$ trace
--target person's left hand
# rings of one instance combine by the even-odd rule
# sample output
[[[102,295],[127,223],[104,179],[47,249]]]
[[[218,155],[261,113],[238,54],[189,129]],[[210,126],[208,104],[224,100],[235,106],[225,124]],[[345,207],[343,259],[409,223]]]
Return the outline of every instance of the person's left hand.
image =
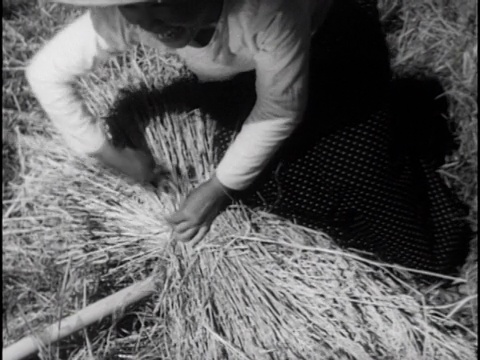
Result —
[[[208,232],[213,221],[219,213],[225,209],[231,201],[231,197],[229,194],[229,189],[222,185],[214,174],[211,179],[199,186],[191,192],[181,204],[178,210],[172,214],[166,217],[173,229],[175,239],[182,241],[192,241],[193,246],[205,237]]]

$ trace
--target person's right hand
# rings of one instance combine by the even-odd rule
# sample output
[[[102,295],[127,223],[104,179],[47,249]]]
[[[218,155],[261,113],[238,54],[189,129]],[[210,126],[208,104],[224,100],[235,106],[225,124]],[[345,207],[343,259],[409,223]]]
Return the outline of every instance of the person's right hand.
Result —
[[[106,165],[119,171],[136,181],[142,183],[148,183],[153,180],[155,163],[151,153],[145,150],[135,149],[127,147],[122,149],[114,147],[110,142],[106,141],[99,150],[92,155]]]

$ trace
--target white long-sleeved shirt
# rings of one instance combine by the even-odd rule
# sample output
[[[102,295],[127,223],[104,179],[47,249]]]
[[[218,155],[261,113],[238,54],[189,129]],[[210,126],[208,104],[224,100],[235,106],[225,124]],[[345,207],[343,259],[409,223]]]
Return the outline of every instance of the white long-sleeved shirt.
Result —
[[[249,186],[301,120],[306,102],[310,37],[324,19],[332,0],[224,0],[223,8],[212,39],[207,46],[200,48],[188,46],[174,50],[166,48],[153,33],[149,33],[127,22],[116,7],[93,8],[61,31],[36,55],[27,69],[27,78],[34,93],[47,114],[65,138],[70,147],[77,152],[89,154],[98,150],[105,141],[105,135],[72,86],[74,79],[88,72],[112,55],[123,52],[140,43],[165,51],[177,53],[201,80],[223,80],[245,71],[256,70],[257,101],[239,133],[218,165],[216,175],[220,182],[230,189],[241,190]]]

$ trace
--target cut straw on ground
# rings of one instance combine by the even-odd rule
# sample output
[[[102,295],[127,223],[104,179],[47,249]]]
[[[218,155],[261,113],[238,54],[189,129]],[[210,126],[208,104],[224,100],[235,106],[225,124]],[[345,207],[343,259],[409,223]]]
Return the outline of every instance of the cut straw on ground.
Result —
[[[172,211],[191,186],[184,179],[203,179],[212,162],[202,162],[196,156],[206,150],[211,151],[211,137],[206,136],[202,142],[178,142],[178,138],[191,139],[203,135],[211,122],[196,111],[183,114],[171,114],[156,122],[147,130],[149,142],[157,159],[171,176],[163,180],[157,189],[130,185],[120,177],[88,159],[75,158],[56,136],[51,140],[25,136],[20,138],[32,176],[25,179],[30,193],[36,194],[36,204],[48,204],[51,198],[63,199],[57,205],[67,214],[75,228],[70,245],[57,249],[56,264],[78,269],[102,266],[109,271],[102,273],[103,281],[112,281],[115,289],[146,277],[160,265],[167,268],[166,282],[152,301],[155,326],[142,328],[144,345],[141,354],[144,358],[175,357],[186,358],[194,352],[201,358],[263,358],[272,357],[282,359],[322,357],[369,359],[382,354],[404,359],[432,358],[457,359],[472,357],[475,351],[462,328],[424,297],[409,293],[414,286],[407,270],[369,261],[340,249],[323,233],[309,230],[265,213],[259,213],[240,207],[234,207],[221,216],[201,246],[193,248],[172,242],[170,229],[162,217]],[[439,280],[462,282],[463,279],[438,276]],[[65,281],[60,289],[67,289]]]
[[[57,5],[33,7],[4,23],[4,128],[11,131],[3,155],[9,165],[9,184],[3,191],[3,263],[4,347],[129,285],[155,275],[159,268],[167,267],[166,278],[154,296],[79,334],[40,351],[44,359],[112,359],[126,358],[145,359],[171,358],[192,359],[473,359],[477,352],[477,242],[472,240],[470,259],[456,278],[439,277],[433,286],[417,282],[409,270],[364,259],[360,254],[338,248],[326,234],[304,228],[263,212],[234,206],[218,218],[206,240],[194,249],[174,242],[163,217],[175,209],[184,195],[212,171],[213,158],[211,138],[213,126],[208,118],[199,111],[174,112],[161,116],[152,110],[152,123],[147,130],[147,141],[166,176],[157,188],[129,185],[125,179],[89,159],[78,158],[68,150],[35,104],[23,79],[19,79],[17,73],[45,39],[76,14]],[[476,8],[476,2],[381,0],[380,6],[392,53],[392,64],[397,74],[419,71],[440,78],[449,98],[451,119],[456,122],[460,148],[442,169],[446,180],[470,206],[472,226],[476,227],[476,145],[476,15],[468,7]],[[141,47],[112,61],[104,68],[77,83],[90,109],[102,118],[123,88],[160,88],[188,74],[176,57],[161,58],[153,51]],[[458,284],[466,285],[466,294],[457,293]]]

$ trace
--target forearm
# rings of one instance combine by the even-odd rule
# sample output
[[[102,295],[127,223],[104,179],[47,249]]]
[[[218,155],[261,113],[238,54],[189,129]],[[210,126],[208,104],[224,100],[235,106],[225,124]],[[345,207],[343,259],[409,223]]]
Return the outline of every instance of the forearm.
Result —
[[[26,71],[26,76],[33,92],[43,109],[63,136],[70,147],[80,153],[92,153],[98,150],[105,140],[105,136],[99,124],[95,122],[80,96],[74,90],[73,83],[77,77],[91,71],[102,58],[106,57],[106,53],[101,50],[89,16],[85,14],[59,33],[40,50],[32,60]]]
[[[308,95],[308,69],[310,26],[308,21],[297,21],[306,17],[303,12],[296,8],[289,2],[285,2],[283,11],[277,12],[273,18],[268,20],[266,28],[258,32],[254,37],[257,43],[258,50],[254,56],[256,73],[256,86],[257,100],[255,105],[240,132],[225,154],[217,168],[216,174],[220,182],[227,187],[236,190],[243,190],[249,187],[264,169],[285,141],[293,132],[302,119]]]
[[[44,67],[35,68],[35,63],[34,66],[29,68],[27,75],[32,90],[40,104],[57,129],[63,136],[68,146],[79,153],[86,154],[92,153],[98,150],[105,140],[105,136],[99,124],[94,121],[94,119],[83,103],[83,101],[75,92],[70,82],[53,82],[49,79],[44,78],[38,74],[45,74]]]
[[[241,131],[230,146],[216,169],[216,175],[219,181],[228,189],[239,191],[243,190],[250,186],[267,165],[284,142],[291,134],[296,126],[297,120],[293,118],[278,118],[276,119],[247,123],[243,126]]]

